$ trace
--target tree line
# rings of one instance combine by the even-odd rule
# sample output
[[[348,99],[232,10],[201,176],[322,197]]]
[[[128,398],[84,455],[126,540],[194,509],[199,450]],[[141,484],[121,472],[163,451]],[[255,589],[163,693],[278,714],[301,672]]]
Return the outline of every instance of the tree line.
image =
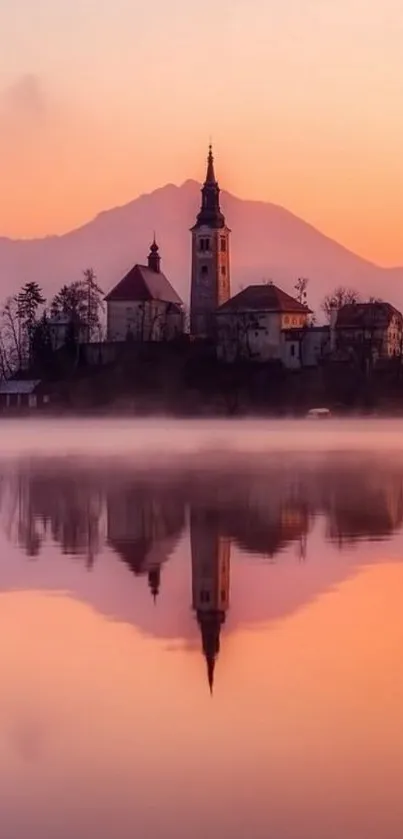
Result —
[[[80,334],[84,333],[86,341],[102,340],[103,291],[99,286],[93,269],[89,268],[83,272],[82,278],[62,286],[55,296],[48,301],[38,283],[29,281],[15,294],[6,299],[0,314],[0,374],[2,378],[8,378],[20,370],[28,369],[36,363],[43,364],[54,353],[54,327],[62,318],[66,322],[65,339],[66,345],[73,347],[77,345]]]

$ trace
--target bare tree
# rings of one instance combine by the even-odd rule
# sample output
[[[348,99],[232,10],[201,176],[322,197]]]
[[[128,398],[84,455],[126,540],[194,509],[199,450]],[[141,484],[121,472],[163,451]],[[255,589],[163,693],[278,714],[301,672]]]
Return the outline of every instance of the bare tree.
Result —
[[[307,289],[309,282],[309,278],[299,277],[294,287],[296,294],[296,298],[302,305],[307,305]]]
[[[340,310],[344,305],[351,304],[355,304],[359,302],[360,298],[358,291],[354,289],[342,286],[338,286],[331,294],[326,295],[321,305],[321,307],[327,318],[330,322],[330,318],[332,310]]]
[[[26,336],[22,330],[18,304],[16,297],[9,297],[5,303],[1,315],[0,328],[2,352],[5,367],[10,375],[24,366],[24,360],[27,355]]]

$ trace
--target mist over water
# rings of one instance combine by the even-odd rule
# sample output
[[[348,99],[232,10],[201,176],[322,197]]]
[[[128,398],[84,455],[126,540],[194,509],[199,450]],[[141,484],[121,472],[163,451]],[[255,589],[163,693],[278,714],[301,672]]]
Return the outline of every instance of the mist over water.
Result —
[[[403,769],[403,680],[401,672],[403,565],[403,422],[390,420],[181,422],[156,420],[60,420],[3,422],[0,449],[0,668],[0,798],[2,839],[89,839],[130,839],[134,834],[155,839],[204,839],[206,832],[223,839],[280,837],[284,839],[402,839],[403,809],[400,781]]]
[[[209,452],[215,455],[232,454],[269,454],[279,452],[355,452],[378,451],[403,452],[403,420],[390,419],[300,420],[203,420],[185,421],[160,418],[130,419],[124,420],[110,419],[66,420],[50,419],[44,420],[3,421],[1,425],[0,446],[0,458],[25,455],[71,455],[97,458],[101,455],[116,458],[150,462],[154,466],[175,457],[195,456]]]

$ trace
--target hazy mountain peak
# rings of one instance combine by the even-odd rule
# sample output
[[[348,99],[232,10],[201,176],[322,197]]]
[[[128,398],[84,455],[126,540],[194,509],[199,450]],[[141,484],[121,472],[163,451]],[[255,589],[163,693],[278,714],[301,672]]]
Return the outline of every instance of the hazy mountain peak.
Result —
[[[13,240],[0,237],[0,262],[1,294],[3,298],[18,289],[22,283],[32,280],[39,282],[50,297],[62,284],[78,278],[86,267],[92,266],[96,272],[101,286],[107,293],[133,263],[145,261],[154,229],[157,233],[164,270],[182,298],[189,299],[191,239],[189,232],[200,206],[200,183],[190,178],[180,185],[168,184],[140,196],[127,204],[104,211],[84,225],[63,235],[33,240]],[[268,202],[244,200],[223,190],[221,194],[222,207],[232,231],[232,288],[234,293],[243,286],[270,278],[291,294],[298,276],[310,277],[309,301],[316,308],[326,292],[341,284],[355,287],[364,295],[381,296],[403,309],[403,294],[400,290],[403,278],[403,268],[383,269],[354,254],[284,208]]]

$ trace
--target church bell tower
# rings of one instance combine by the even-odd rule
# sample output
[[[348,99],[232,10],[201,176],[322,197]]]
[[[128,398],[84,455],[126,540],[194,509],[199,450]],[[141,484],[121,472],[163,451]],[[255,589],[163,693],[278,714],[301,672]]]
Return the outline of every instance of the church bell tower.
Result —
[[[192,264],[190,322],[191,334],[201,338],[213,335],[216,309],[230,298],[230,256],[229,252],[230,230],[226,225],[225,218],[220,208],[220,190],[215,175],[212,148],[210,144],[208,156],[206,178],[202,189],[202,205],[195,224],[191,230],[192,236]]]

